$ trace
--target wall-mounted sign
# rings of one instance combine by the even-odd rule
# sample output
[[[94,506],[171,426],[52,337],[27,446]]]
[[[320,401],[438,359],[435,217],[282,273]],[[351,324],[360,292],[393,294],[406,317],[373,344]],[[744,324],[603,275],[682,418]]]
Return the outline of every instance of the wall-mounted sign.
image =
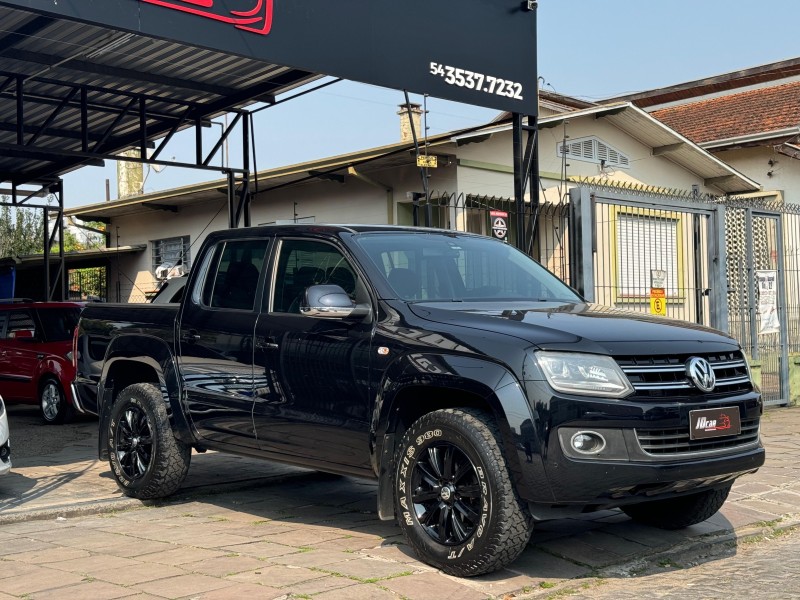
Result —
[[[416,163],[418,167],[434,168],[438,168],[438,157],[435,155],[421,155],[416,158]]]
[[[779,333],[780,329],[777,308],[777,270],[757,270],[756,275],[758,290],[758,335],[763,335],[775,333]]]
[[[536,12],[518,0],[461,0],[457,2],[413,0],[239,0],[0,0],[0,4],[58,18],[69,19],[259,60],[288,67],[461,102],[530,115],[538,115],[536,52]],[[435,40],[447,40],[446,44],[431,42]]]
[[[666,316],[666,296],[664,288],[650,288],[650,312],[655,315]]]
[[[143,2],[169,8],[190,14],[232,25],[236,28],[262,35],[268,34],[271,28],[273,9],[273,0],[245,0],[236,4],[243,4],[236,10],[228,7],[222,2],[211,0],[140,0]]]
[[[497,239],[505,240],[508,232],[508,211],[491,210],[490,215],[492,234]]]

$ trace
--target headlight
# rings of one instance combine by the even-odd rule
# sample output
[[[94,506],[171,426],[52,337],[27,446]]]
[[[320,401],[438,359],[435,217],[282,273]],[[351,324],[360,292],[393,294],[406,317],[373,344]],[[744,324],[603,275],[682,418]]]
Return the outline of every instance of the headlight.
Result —
[[[555,390],[566,393],[616,398],[622,398],[633,393],[634,389],[615,361],[610,356],[559,352],[540,351],[535,353],[536,359],[548,382]]]
[[[760,393],[760,388],[754,379],[753,374],[747,354],[740,348],[740,351],[745,364],[747,375],[755,391]]]

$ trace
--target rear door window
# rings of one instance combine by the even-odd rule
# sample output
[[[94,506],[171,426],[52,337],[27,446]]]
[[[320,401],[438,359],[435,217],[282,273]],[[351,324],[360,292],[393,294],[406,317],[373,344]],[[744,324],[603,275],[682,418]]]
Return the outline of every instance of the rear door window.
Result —
[[[9,311],[8,316],[8,320],[5,333],[5,339],[11,339],[30,338],[37,337],[38,332],[33,317],[29,310],[17,310]]]
[[[42,326],[44,339],[50,342],[71,340],[80,315],[80,309],[76,307],[65,307],[63,308],[44,308],[39,310],[39,316]]]
[[[265,253],[269,245],[269,239],[255,239],[253,240],[239,240],[220,243],[214,250],[212,261],[203,286],[201,302],[207,307],[225,309],[253,310],[260,276],[264,266]]]

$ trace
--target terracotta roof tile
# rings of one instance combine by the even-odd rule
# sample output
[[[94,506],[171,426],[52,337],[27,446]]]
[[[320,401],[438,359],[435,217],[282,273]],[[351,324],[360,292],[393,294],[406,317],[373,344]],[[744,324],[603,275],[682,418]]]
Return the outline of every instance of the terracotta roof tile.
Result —
[[[696,143],[702,143],[773,131],[778,131],[793,127],[800,127],[800,81],[787,84],[743,92],[653,111],[651,115]]]

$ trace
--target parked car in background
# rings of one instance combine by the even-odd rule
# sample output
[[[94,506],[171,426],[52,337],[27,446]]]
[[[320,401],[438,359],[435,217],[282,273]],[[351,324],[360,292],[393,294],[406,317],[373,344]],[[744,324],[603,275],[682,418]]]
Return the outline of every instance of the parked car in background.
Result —
[[[75,302],[36,302],[12,299],[0,301],[0,394],[10,403],[38,404],[44,421],[48,423],[62,423],[68,420],[73,408],[73,398],[70,385],[74,377],[74,367],[72,361],[72,349],[73,335],[83,305]]]
[[[2,397],[0,397],[0,475],[8,473],[11,468],[10,442],[9,439],[9,429],[6,411]]]

